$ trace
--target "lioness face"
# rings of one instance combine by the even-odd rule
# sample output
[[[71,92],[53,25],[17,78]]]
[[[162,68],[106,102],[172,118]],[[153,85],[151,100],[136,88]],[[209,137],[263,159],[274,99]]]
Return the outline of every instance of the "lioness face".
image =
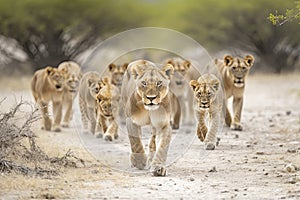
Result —
[[[219,89],[220,82],[219,81],[219,80],[212,75],[208,74],[205,74],[196,81],[197,80],[192,80],[190,81],[190,85],[194,93],[194,96],[201,111],[202,110],[208,110],[211,106],[213,102],[214,102],[216,98],[216,94]]]
[[[116,65],[112,63],[112,64],[109,65],[109,70],[112,76],[112,84],[117,85],[115,86],[120,86],[122,85],[123,77],[124,74],[127,68],[128,64],[129,63],[126,63],[122,65]]]
[[[136,81],[136,88],[137,94],[141,97],[143,105],[146,110],[154,110],[158,109],[163,99],[165,98],[169,91],[170,76],[174,70],[172,65],[168,64],[161,69],[155,66],[155,64],[147,61],[139,61],[142,63],[137,65],[133,65],[131,70]]]
[[[53,86],[54,86],[57,91],[61,91],[63,90],[64,76],[64,72],[65,74],[64,70],[60,70],[56,68],[48,67],[46,69],[46,74],[47,72],[48,79]]]
[[[172,59],[168,61],[168,63],[173,65],[174,69],[174,76],[172,78],[173,81],[175,82],[177,87],[183,87],[186,79],[186,77],[190,68],[191,63],[188,61],[180,59],[178,60],[176,60]]]
[[[72,74],[68,74],[66,77],[65,84],[65,86],[69,92],[74,93],[76,93],[78,91],[79,83],[79,79],[76,75]]]
[[[112,101],[110,97],[106,97],[101,94],[101,92],[99,92],[96,96],[97,104],[98,108],[100,111],[104,116],[108,117],[112,116]]]
[[[249,55],[244,58],[240,58],[238,57],[234,58],[228,55],[224,57],[224,63],[227,68],[228,66],[230,70],[231,79],[235,87],[244,87],[245,82],[245,78],[249,71],[252,66],[253,66],[254,62],[254,57],[251,55]]]

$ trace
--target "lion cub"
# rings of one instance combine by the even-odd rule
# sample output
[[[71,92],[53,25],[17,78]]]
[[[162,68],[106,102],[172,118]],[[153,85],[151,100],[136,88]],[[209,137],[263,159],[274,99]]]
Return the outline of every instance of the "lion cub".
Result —
[[[62,70],[48,66],[44,69],[39,70],[35,72],[33,77],[31,81],[31,91],[36,102],[38,104],[42,114],[42,124],[41,128],[48,131],[52,129],[57,132],[61,131],[60,125],[62,116],[62,107],[63,93],[64,75],[66,72],[63,68]],[[48,107],[51,101],[53,105],[54,124],[52,128],[52,121],[49,114]]]
[[[197,135],[200,140],[205,143],[205,148],[208,150],[214,150],[216,145],[216,134],[218,130],[220,123],[220,117],[222,108],[222,104],[223,100],[220,90],[220,82],[217,77],[212,74],[204,74],[197,79],[199,80],[190,80],[190,86],[194,94],[194,109],[195,115],[198,121],[197,131]],[[207,124],[210,124],[209,130],[207,127]]]
[[[244,94],[245,86],[245,80],[251,67],[253,66],[254,62],[254,58],[252,55],[248,55],[243,58],[239,57],[233,57],[229,55],[225,55],[223,60],[215,59],[215,64],[217,65],[220,72],[222,76],[223,81],[225,90],[225,98],[226,100],[225,105],[226,109],[225,122],[232,130],[236,130],[240,131],[244,128],[241,123],[240,124],[242,111]],[[233,118],[232,118],[227,106],[227,102],[230,97],[233,97]]]

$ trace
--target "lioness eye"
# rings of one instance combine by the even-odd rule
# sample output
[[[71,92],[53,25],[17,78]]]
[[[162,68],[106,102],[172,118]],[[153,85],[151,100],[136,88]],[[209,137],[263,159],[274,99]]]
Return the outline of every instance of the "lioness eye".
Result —
[[[243,70],[246,70],[246,67],[242,67]]]
[[[144,81],[141,82],[143,86],[146,86],[148,84]]]
[[[236,69],[235,65],[234,67],[232,67],[233,70],[237,70]]]
[[[157,86],[161,86],[162,85],[162,81],[158,81],[157,84]]]

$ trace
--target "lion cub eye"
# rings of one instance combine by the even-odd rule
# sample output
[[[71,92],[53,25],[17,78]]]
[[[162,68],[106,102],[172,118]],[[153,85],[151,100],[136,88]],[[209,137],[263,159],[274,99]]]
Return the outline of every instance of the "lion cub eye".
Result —
[[[235,70],[238,68],[235,66],[233,66],[232,69]]]
[[[141,82],[142,86],[146,86],[148,84],[144,81]]]
[[[200,97],[201,97],[202,93],[200,92],[198,92],[197,96]]]
[[[157,84],[158,87],[162,85],[162,81],[158,81]]]

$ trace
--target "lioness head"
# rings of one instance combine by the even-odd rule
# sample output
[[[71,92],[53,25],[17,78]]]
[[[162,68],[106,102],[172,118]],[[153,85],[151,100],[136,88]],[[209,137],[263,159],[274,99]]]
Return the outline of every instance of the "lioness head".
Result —
[[[91,96],[95,97],[99,92],[101,88],[105,85],[105,81],[104,83],[103,80],[96,79],[92,78],[91,78],[87,80],[88,84],[88,88],[91,95]]]
[[[167,63],[170,64],[174,67],[174,76],[172,76],[172,80],[175,82],[178,87],[183,87],[185,81],[188,74],[189,68],[190,70],[191,63],[189,61],[181,59],[182,58],[174,58],[169,60],[168,59]]]
[[[74,74],[67,74],[65,78],[65,86],[69,92],[74,93],[76,93],[78,90],[80,79],[79,77]]]
[[[253,66],[254,62],[254,58],[252,55],[248,55],[243,58],[237,57],[235,57],[235,58],[229,55],[226,55],[223,60],[225,67],[229,67],[230,71],[231,79],[235,87],[244,87],[245,82],[245,78],[249,71],[252,66]]]
[[[96,100],[98,108],[102,115],[106,116],[107,117],[111,117],[113,113],[112,104],[112,96],[111,85],[107,84],[101,88],[99,92],[96,96]]]
[[[129,63],[125,63],[121,65],[117,65],[112,63],[109,66],[109,70],[111,74],[112,80],[111,79],[112,84],[116,85],[117,86],[121,86],[122,84],[123,76],[127,68],[128,64]]]
[[[64,79],[65,70],[59,70],[59,69],[48,66],[46,69],[46,74],[48,79],[52,86],[53,85],[57,91],[62,91],[63,87]]]
[[[173,74],[174,70],[173,66],[170,64],[166,64],[161,70],[153,63],[149,61],[143,60],[139,60],[134,62],[129,65],[132,75],[135,80],[136,84],[136,90],[137,94],[141,97],[144,108],[148,110],[154,110],[158,109],[163,99],[165,98],[169,91],[170,76]]]
[[[204,74],[203,76],[199,77],[200,78],[196,81],[197,80],[192,80],[190,81],[190,85],[194,93],[194,96],[197,102],[198,106],[201,110],[207,110],[209,109],[216,98],[216,94],[219,89],[220,85],[220,83],[219,81],[214,75],[210,74]]]

